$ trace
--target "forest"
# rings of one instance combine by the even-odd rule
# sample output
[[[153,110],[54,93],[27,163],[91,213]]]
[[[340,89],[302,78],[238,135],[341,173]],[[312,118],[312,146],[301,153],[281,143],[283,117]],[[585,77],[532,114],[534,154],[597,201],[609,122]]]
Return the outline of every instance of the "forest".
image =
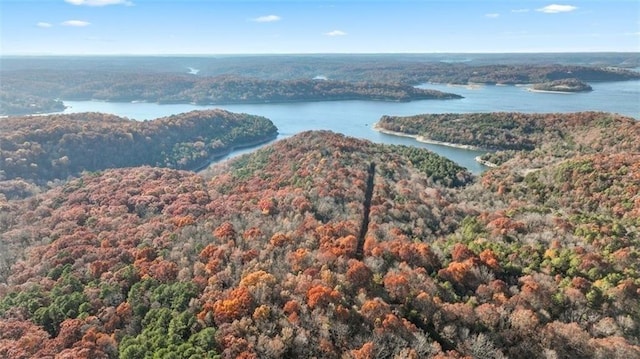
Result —
[[[456,121],[460,129],[470,131],[485,117],[493,117],[512,144],[501,147],[487,134],[483,143],[509,151],[499,166],[476,178],[454,164],[423,149],[383,145],[324,131],[304,132],[213,167],[201,174],[169,168],[146,167],[117,168],[81,175],[47,191],[21,199],[0,198],[0,357],[117,358],[425,358],[640,358],[640,252],[639,248],[640,204],[640,125],[635,120],[611,114],[587,112],[567,114],[496,114],[442,115],[441,122]],[[416,124],[409,133],[423,133]]]
[[[437,81],[429,76],[440,76],[448,79],[442,82],[451,83],[476,76],[490,76],[497,80],[504,76],[518,72],[528,77],[553,79],[551,73],[558,75],[575,70],[582,75],[574,76],[584,81],[596,81],[595,74],[608,81],[637,78],[637,73],[626,71],[640,66],[640,55],[636,53],[528,53],[458,54],[452,53],[410,54],[322,54],[199,56],[54,56],[0,56],[1,71],[9,73],[26,70],[45,70],[72,75],[77,71],[109,72],[114,73],[186,73],[190,68],[198,70],[197,76],[210,76],[231,75],[262,79],[283,80],[309,79],[319,75],[335,80],[354,82],[401,82],[413,84]],[[591,77],[584,78],[591,71]]]
[[[227,104],[248,103],[351,100],[406,101],[425,99],[456,99],[459,95],[415,88],[414,86],[427,83],[470,84],[539,84],[569,79],[585,82],[638,80],[640,73],[630,70],[640,62],[637,54],[602,54],[583,55],[580,62],[570,54],[548,54],[524,55],[510,54],[372,55],[309,55],[273,56],[185,57],[28,57],[0,57],[0,75],[3,80],[0,89],[0,115],[14,115],[55,112],[64,109],[63,100],[144,101],[158,103]],[[197,74],[187,73],[188,68],[197,68]]]
[[[592,87],[588,84],[576,79],[564,79],[560,80],[554,80],[554,81],[535,84],[530,88],[538,91],[545,91],[568,92],[584,92],[593,91]]]
[[[244,114],[236,114],[221,110],[205,110],[186,113],[142,122],[102,113],[83,113],[59,115],[12,117],[0,120],[0,192],[10,198],[23,196],[51,182],[63,181],[70,177],[76,177],[83,172],[96,172],[109,168],[147,165],[180,169],[196,170],[209,164],[212,159],[225,155],[235,147],[255,145],[275,139],[278,131],[271,121],[263,117]]]
[[[492,113],[481,113],[459,114],[454,113],[438,114],[426,114],[410,116],[382,116],[375,126],[380,129],[415,136],[420,140],[431,140],[470,146],[491,150],[525,150],[529,151],[544,145],[556,147],[559,155],[564,156],[578,152],[595,152],[600,148],[579,140],[582,135],[592,141],[600,141],[611,140],[612,135],[604,134],[603,138],[596,138],[594,133],[599,134],[617,128],[622,131],[637,128],[635,119],[599,112],[586,112],[570,114],[550,113],[531,114],[507,112],[494,112]],[[631,138],[621,135],[621,140],[627,141]],[[612,129],[606,129],[609,125]]]
[[[115,102],[126,102],[139,101],[159,103],[193,103],[198,105],[254,103],[361,100],[382,101],[408,101],[430,99],[459,99],[463,96],[427,89],[421,89],[401,83],[353,82],[313,79],[281,80],[269,80],[232,75],[224,75],[209,77],[196,76],[187,74],[98,72],[94,71],[55,72],[50,70],[30,70],[18,72],[2,72],[3,84],[0,90],[0,114],[13,114],[45,112],[59,110],[60,100],[97,100]]]

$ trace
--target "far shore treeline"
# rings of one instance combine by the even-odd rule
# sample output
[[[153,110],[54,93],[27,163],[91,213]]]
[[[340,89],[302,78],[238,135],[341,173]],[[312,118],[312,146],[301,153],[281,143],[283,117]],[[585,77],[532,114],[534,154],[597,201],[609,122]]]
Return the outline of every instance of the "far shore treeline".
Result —
[[[215,58],[199,57],[148,57],[134,58],[104,57],[79,57],[61,58],[53,57],[1,57],[0,115],[13,115],[58,112],[64,109],[63,101],[96,100],[116,102],[191,103],[200,105],[254,103],[271,103],[348,100],[401,101],[460,98],[459,95],[415,88],[418,84],[429,83],[509,85],[550,83],[570,80],[585,83],[571,89],[586,90],[589,82],[635,80],[640,79],[640,73],[624,67],[638,61],[635,54],[592,54],[593,64],[578,65],[558,64],[567,54],[560,54],[551,59],[540,54],[527,57],[505,54],[499,58],[499,64],[489,64],[480,54],[475,62],[447,62],[439,57],[399,55],[350,56],[346,55],[286,56],[247,56]],[[551,89],[567,90],[555,85]]]

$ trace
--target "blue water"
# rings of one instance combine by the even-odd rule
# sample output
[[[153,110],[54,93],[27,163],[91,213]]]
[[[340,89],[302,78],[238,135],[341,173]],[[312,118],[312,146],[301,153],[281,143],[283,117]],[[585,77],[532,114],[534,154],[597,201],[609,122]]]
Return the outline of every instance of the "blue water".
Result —
[[[625,82],[607,82],[591,84],[594,91],[586,93],[540,93],[527,91],[525,86],[491,86],[467,87],[432,84],[426,84],[421,87],[462,94],[465,99],[449,100],[426,100],[403,103],[360,101],[308,102],[301,103],[201,106],[186,104],[173,104],[161,105],[150,103],[113,103],[94,101],[65,101],[65,105],[69,106],[64,112],[69,113],[93,111],[110,113],[138,120],[148,120],[198,109],[213,108],[222,108],[230,111],[264,116],[272,120],[279,130],[280,138],[288,137],[303,131],[324,129],[381,143],[410,145],[427,148],[439,154],[451,159],[475,173],[479,173],[486,169],[474,160],[481,152],[420,143],[412,139],[382,134],[372,129],[373,124],[383,115],[412,115],[424,113],[456,113],[513,111],[530,113],[539,112],[555,112],[598,111],[613,112],[640,119],[640,81],[629,81]],[[233,154],[248,152],[244,150]]]

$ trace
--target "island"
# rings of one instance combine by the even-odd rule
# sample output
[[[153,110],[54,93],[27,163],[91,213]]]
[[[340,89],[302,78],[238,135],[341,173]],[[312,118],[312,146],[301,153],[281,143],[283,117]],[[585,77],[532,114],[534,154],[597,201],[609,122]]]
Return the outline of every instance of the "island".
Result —
[[[218,110],[206,110],[190,112],[142,122],[102,113],[84,113],[40,116],[10,117],[0,121],[0,192],[9,197],[20,197],[28,188],[25,182],[33,185],[44,186],[53,181],[60,181],[80,174],[85,171],[96,172],[111,168],[140,166],[145,165],[190,170],[200,170],[214,159],[225,155],[235,148],[260,144],[277,138],[277,130],[271,121],[263,117]]]
[[[557,80],[554,81],[541,83],[532,85],[531,87],[531,91],[538,92],[558,92],[565,93],[584,92],[588,92],[593,90],[591,86],[586,83],[574,78]]]

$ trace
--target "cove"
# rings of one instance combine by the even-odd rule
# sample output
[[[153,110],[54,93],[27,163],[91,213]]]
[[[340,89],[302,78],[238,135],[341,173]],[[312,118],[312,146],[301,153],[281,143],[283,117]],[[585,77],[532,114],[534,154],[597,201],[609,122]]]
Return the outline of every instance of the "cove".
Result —
[[[307,130],[329,130],[354,137],[366,139],[379,143],[408,145],[426,148],[452,160],[476,174],[480,173],[487,168],[475,161],[475,157],[485,152],[417,142],[413,139],[384,134],[373,129],[374,124],[384,115],[406,116],[424,113],[520,112],[533,113],[592,111],[612,112],[636,118],[640,118],[640,81],[591,83],[594,91],[586,93],[559,94],[529,92],[525,86],[453,86],[441,84],[425,84],[420,87],[461,94],[464,99],[448,100],[426,100],[406,102],[344,101],[223,105],[215,106],[200,106],[189,104],[121,103],[94,101],[64,101],[67,108],[63,113],[90,112],[105,112],[137,120],[149,120],[189,111],[210,108],[221,108],[229,111],[263,116],[269,118],[279,130],[279,138],[285,138]],[[252,148],[234,151],[231,156],[256,150]]]

